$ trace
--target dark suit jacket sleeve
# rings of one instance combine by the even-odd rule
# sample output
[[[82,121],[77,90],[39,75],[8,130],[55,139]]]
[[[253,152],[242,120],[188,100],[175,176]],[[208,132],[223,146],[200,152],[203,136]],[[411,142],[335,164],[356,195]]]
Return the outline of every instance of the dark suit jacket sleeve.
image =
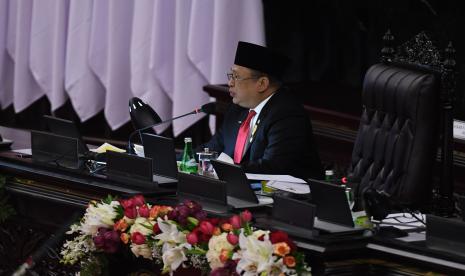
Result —
[[[201,145],[200,145],[196,148],[196,152],[201,152],[206,148],[208,147],[210,151],[214,151],[218,153],[219,155],[224,149],[223,131],[223,127],[220,127],[210,140],[210,141]]]
[[[308,144],[307,137],[308,129],[308,119],[299,114],[295,114],[277,120],[271,124],[265,134],[268,140],[268,145],[264,151],[263,157],[259,159],[251,161],[246,161],[243,166],[247,172],[283,174],[290,174],[298,176],[302,176],[302,164],[306,163],[305,161]]]

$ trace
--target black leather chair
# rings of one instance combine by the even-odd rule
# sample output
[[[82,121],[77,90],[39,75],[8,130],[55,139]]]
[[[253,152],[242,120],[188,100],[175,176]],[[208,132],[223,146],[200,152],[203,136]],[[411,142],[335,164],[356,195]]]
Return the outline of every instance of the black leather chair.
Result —
[[[437,131],[439,108],[437,104],[439,98],[437,78],[432,74],[421,72],[384,64],[375,64],[366,72],[363,88],[362,100],[363,108],[360,124],[353,151],[350,178],[360,180],[358,191],[362,194],[371,188],[383,193],[402,204],[412,204],[423,203],[428,199],[431,192],[432,170],[436,153],[437,141]]]
[[[348,176],[350,181],[354,183],[356,196],[365,205],[366,209],[378,209],[369,211],[376,213],[378,218],[382,218],[393,205],[419,208],[430,202],[432,193],[433,169],[439,142],[438,133],[443,133],[440,127],[441,109],[440,93],[441,89],[441,72],[421,65],[415,66],[410,63],[394,61],[392,50],[387,52],[391,57],[384,56],[384,62],[371,66],[365,75],[362,94],[362,114],[359,128],[355,142]]]

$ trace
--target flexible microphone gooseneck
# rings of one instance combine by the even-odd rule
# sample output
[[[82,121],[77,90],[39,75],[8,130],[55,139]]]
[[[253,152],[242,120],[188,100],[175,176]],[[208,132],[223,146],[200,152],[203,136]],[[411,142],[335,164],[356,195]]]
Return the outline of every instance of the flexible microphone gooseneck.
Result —
[[[128,139],[128,143],[127,152],[131,154],[135,153],[132,147],[132,142],[131,142],[134,135],[139,134],[143,131],[154,127],[163,124],[171,122],[177,119],[185,117],[190,115],[202,113],[209,114],[214,114],[216,111],[216,104],[215,102],[211,102],[203,105],[199,108],[195,109],[195,110],[188,113],[159,122],[139,129],[137,129],[130,134]]]

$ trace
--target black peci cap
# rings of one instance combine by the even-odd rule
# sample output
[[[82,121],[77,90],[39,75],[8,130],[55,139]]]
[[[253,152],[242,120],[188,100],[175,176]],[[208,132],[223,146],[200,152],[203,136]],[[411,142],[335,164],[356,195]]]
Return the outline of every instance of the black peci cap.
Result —
[[[236,53],[234,64],[245,67],[265,73],[277,78],[281,80],[285,72],[290,63],[290,59],[288,57],[274,51],[268,48],[258,45],[246,42],[239,41],[237,48]]]

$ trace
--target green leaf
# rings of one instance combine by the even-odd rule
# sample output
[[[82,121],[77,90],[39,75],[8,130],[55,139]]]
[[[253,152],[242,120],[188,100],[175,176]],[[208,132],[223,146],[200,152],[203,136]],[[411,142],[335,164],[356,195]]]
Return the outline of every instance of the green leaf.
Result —
[[[198,247],[194,247],[194,248],[187,250],[188,255],[189,254],[196,255],[206,255],[207,252],[208,251]]]
[[[153,226],[152,225],[140,224],[142,226],[147,229],[152,230],[153,230]]]
[[[110,204],[112,201],[116,201],[117,199],[117,197],[113,197],[112,195],[107,195],[107,197],[101,201],[106,204]]]

